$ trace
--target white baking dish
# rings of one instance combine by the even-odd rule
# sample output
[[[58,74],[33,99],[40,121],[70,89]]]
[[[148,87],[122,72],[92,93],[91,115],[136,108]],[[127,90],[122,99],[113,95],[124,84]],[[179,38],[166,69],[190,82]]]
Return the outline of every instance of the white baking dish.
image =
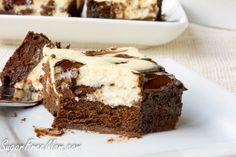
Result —
[[[159,45],[167,43],[171,41],[177,37],[185,30],[188,25],[188,20],[183,9],[177,0],[164,0],[163,5],[163,12],[165,15],[166,22],[146,21],[136,21],[120,20],[98,19],[83,18],[79,18],[51,17],[29,16],[0,15],[0,40],[22,40],[26,33],[30,30],[34,31],[41,32],[47,35],[50,39],[58,41],[76,43],[95,43],[118,44],[123,44],[154,45]]]

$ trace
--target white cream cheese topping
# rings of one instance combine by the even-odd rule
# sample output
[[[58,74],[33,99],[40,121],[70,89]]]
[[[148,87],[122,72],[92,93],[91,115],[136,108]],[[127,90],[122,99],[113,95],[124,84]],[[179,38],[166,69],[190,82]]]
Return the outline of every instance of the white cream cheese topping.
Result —
[[[50,80],[54,87],[55,92],[59,94],[56,90],[55,85],[55,66],[59,61],[64,60],[68,60],[77,62],[85,64],[78,69],[78,77],[76,77],[76,86],[85,86],[98,88],[95,92],[87,94],[85,99],[89,101],[97,101],[102,102],[106,105],[113,107],[121,105],[130,107],[142,99],[141,93],[140,82],[140,75],[136,73],[138,73],[141,71],[148,71],[157,69],[157,64],[151,61],[147,60],[143,60],[142,58],[146,58],[145,56],[138,52],[137,48],[127,47],[116,49],[106,49],[109,53],[97,56],[87,56],[81,51],[76,51],[65,49],[51,49],[45,46],[43,50],[44,56],[44,62],[49,63],[50,67]],[[61,77],[65,77],[69,78],[74,77],[70,70],[69,72],[63,73]],[[125,54],[129,56],[134,56],[134,58],[130,58],[114,57],[118,54]],[[77,97],[76,99],[78,100],[81,98]]]

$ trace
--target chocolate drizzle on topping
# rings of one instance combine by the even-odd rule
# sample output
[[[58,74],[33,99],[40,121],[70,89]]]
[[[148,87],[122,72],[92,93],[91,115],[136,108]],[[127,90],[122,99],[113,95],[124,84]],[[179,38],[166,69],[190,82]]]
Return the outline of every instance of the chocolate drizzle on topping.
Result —
[[[150,74],[146,74],[145,77],[146,80],[144,84],[144,89],[159,89],[163,86],[165,86],[169,83],[173,81],[172,80],[169,76],[165,75]]]
[[[55,44],[57,48],[61,49],[62,47],[61,46],[61,42],[56,42]]]
[[[73,68],[79,68],[84,65],[83,63],[70,61],[71,60],[64,60],[57,62],[55,66],[60,66],[64,72],[65,71]]]
[[[117,50],[119,48],[114,47],[109,49],[113,50]]]
[[[124,64],[128,63],[128,61],[125,61],[121,62],[117,62],[114,64]]]
[[[119,50],[116,48],[111,48],[112,49],[97,50],[99,51],[93,50],[84,52],[85,55],[90,56],[96,56],[110,54],[114,54],[129,51],[127,49],[123,50]]]
[[[125,54],[118,54],[113,57],[126,58],[135,58],[135,57]]]
[[[63,60],[58,62],[54,65],[56,66],[60,66],[62,69],[64,71],[71,67],[73,64],[74,63],[68,60]]]
[[[63,49],[62,45],[61,47],[61,42],[56,42],[55,44],[58,49]],[[70,44],[69,44],[67,45],[66,45],[65,49],[70,49]]]
[[[141,60],[149,61],[156,64],[157,63],[150,58],[141,58]]]

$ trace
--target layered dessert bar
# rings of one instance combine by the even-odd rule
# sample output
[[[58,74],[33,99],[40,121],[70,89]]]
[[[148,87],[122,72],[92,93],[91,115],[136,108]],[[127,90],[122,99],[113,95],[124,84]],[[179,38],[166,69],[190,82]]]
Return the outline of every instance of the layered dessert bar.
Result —
[[[0,0],[0,14],[6,14],[25,15],[34,15],[53,16],[78,16],[81,12],[82,4],[83,6],[82,0],[77,1],[80,2],[78,8],[76,0]]]
[[[161,20],[161,14],[162,0],[87,0],[87,17],[98,18],[106,18],[117,19],[138,20],[149,20],[153,21],[157,20]]]
[[[48,45],[53,45],[53,43],[44,35],[39,33],[29,32],[26,36],[21,45],[17,48],[13,54],[7,62],[0,76],[3,87],[7,88],[9,87],[14,88],[19,92],[16,92],[14,96],[19,97],[23,92],[21,91],[26,91],[26,93],[33,92],[34,94],[34,100],[36,101],[41,99],[40,95],[40,91],[41,91],[43,87],[41,83],[41,75],[44,73],[42,69],[42,65],[43,61],[42,62],[43,55],[42,51],[44,46],[47,44]]]
[[[145,134],[155,132],[174,129],[181,114],[182,106],[182,95],[185,88],[183,84],[172,75],[166,72],[164,68],[149,58],[138,52],[136,48],[129,47],[117,48],[111,48],[102,50],[86,51],[82,52],[76,51],[46,47],[43,49],[44,59],[44,86],[43,91],[44,105],[55,117],[52,127],[59,129],[65,128],[92,131],[103,133],[108,133],[125,135],[135,137],[139,137]]]

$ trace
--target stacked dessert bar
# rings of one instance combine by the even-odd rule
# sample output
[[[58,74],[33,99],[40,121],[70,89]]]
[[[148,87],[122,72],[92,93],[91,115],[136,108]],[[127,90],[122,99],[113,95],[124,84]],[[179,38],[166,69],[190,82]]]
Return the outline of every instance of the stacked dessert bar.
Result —
[[[174,129],[181,114],[182,106],[182,95],[185,88],[183,84],[172,75],[166,72],[164,68],[151,59],[140,53],[137,49],[132,47],[110,48],[100,50],[82,51],[77,51],[69,49],[64,49],[56,47],[45,35],[31,32],[26,37],[22,44],[8,61],[1,75],[1,80],[5,86],[12,86],[24,90],[36,90],[39,94],[38,100],[43,99],[43,104],[55,118],[52,127],[59,129],[75,129],[93,131],[103,133],[121,134],[136,137],[149,133]]]
[[[46,47],[43,49],[45,64],[44,63],[45,78],[45,82],[43,95],[45,107],[55,116],[53,127],[58,128],[63,128],[87,130],[103,133],[107,133],[124,134],[130,136],[140,136],[147,133],[174,129],[181,113],[182,105],[181,99],[182,94],[185,89],[182,83],[176,79],[173,75],[168,74],[162,67],[152,60],[139,53],[137,49],[128,47],[120,48],[113,48],[101,50],[80,52],[69,50],[50,48]]]

